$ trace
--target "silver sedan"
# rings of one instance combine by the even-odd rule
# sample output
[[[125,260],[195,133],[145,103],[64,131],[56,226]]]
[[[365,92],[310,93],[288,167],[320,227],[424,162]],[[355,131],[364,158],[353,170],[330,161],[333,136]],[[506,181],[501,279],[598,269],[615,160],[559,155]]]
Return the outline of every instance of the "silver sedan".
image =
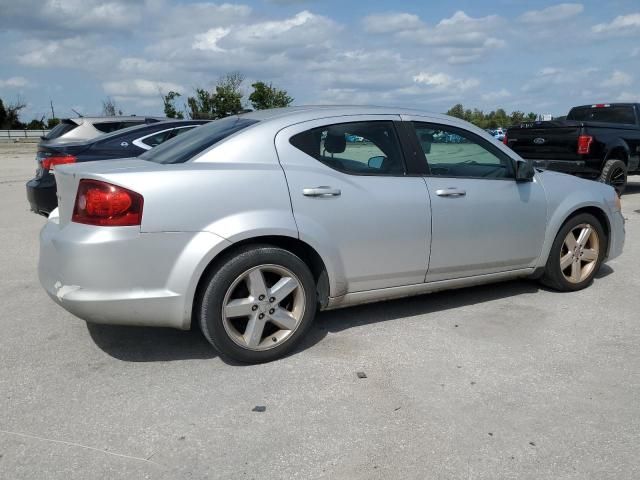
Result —
[[[482,130],[455,118],[412,110],[365,107],[302,107],[249,113],[218,120],[177,137],[135,158],[55,167],[59,204],[42,230],[39,273],[42,286],[59,305],[88,322],[190,328],[195,321],[212,344],[223,356],[246,362],[268,362],[291,351],[308,330],[317,311],[513,278],[538,278],[549,287],[564,291],[580,290],[590,284],[603,261],[620,255],[624,241],[624,223],[617,195],[611,186],[553,172],[538,170]]]

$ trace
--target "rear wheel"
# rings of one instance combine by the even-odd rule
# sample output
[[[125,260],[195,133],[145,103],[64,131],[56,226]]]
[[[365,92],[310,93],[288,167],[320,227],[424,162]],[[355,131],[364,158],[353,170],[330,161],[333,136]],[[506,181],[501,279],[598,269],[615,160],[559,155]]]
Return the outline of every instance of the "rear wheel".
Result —
[[[565,223],[556,236],[549,255],[544,274],[541,280],[545,285],[560,291],[576,291],[584,288],[591,283],[603,260],[606,247],[606,237],[599,221],[592,214],[580,214],[571,218]]]
[[[627,169],[626,165],[623,161],[615,159],[608,159],[605,163],[599,178],[600,182],[610,185],[615,189],[617,193],[620,197],[626,188],[627,180]]]
[[[223,265],[211,274],[200,305],[200,324],[205,337],[222,355],[245,363],[259,363],[274,360],[290,352],[312,323],[316,308],[315,283],[308,267],[302,260],[290,252],[279,248],[264,245],[248,247],[228,258]]]

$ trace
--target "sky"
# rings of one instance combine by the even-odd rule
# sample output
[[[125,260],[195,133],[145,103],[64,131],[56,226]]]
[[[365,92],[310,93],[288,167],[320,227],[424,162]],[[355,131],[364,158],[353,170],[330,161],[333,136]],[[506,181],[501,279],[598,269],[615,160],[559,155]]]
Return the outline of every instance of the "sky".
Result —
[[[160,92],[177,91],[183,95],[176,104],[180,108],[196,87],[212,88],[223,73],[239,70],[246,78],[245,91],[258,79],[287,90],[297,104],[359,104],[409,106],[440,113],[457,103],[487,111],[497,108],[564,115],[572,105],[624,101],[640,101],[640,1],[634,0],[584,1],[579,3],[503,0],[432,1],[364,0],[250,0],[236,3],[153,0],[0,0],[0,96],[7,104],[20,98],[28,104],[21,117],[23,121],[50,115],[50,101],[58,117],[74,116],[73,109],[85,115],[101,113],[103,99],[110,96],[125,114],[162,114]]]

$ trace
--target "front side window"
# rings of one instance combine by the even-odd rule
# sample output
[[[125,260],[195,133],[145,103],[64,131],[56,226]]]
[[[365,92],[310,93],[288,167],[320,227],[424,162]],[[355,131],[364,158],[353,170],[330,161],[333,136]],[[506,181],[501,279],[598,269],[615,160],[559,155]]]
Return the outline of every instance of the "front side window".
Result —
[[[432,176],[483,178],[513,178],[510,158],[480,137],[461,129],[442,125],[419,123],[414,123],[415,130],[431,172]]]
[[[334,169],[351,174],[374,175],[403,175],[405,171],[398,139],[392,121],[370,121],[337,124],[315,128],[295,135],[290,139],[290,143],[295,147],[324,164]]]

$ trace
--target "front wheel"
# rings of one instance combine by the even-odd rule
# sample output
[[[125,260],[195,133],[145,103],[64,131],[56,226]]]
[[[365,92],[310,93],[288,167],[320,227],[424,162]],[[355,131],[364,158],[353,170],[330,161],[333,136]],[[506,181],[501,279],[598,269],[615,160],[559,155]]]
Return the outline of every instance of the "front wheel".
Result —
[[[626,187],[627,181],[627,166],[623,161],[615,159],[608,159],[604,165],[599,180],[601,182],[612,186],[615,190],[619,197],[622,195]]]
[[[593,279],[604,259],[607,239],[600,223],[593,215],[584,213],[574,216],[565,223],[556,236],[549,255],[543,276],[541,280],[543,284],[560,291],[574,291],[582,289],[589,285]]]
[[[237,361],[248,363],[260,363],[274,360],[291,351],[309,328],[315,315],[316,307],[315,282],[307,265],[298,257],[289,251],[267,245],[247,247],[231,256],[217,269],[210,276],[200,304],[200,324],[205,337],[222,355]]]

